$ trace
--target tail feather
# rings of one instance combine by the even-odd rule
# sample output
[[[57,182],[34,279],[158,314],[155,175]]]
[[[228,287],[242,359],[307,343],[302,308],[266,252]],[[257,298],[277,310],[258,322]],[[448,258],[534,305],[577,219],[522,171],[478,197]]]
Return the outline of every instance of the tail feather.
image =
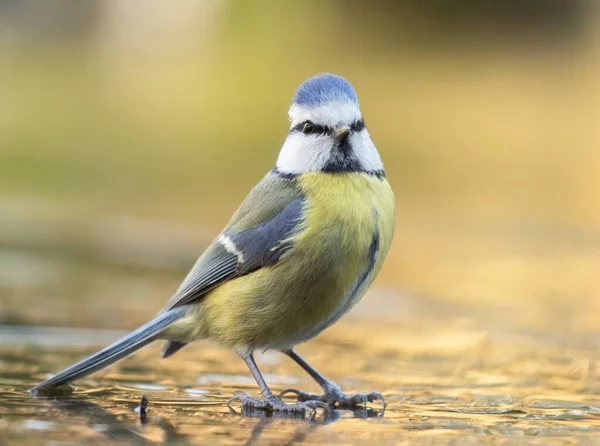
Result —
[[[187,345],[187,343],[184,343],[176,341],[168,341],[165,345],[162,351],[162,355],[163,359],[165,359],[169,357]]]
[[[185,307],[178,307],[163,313],[154,319],[114,343],[85,359],[73,365],[29,390],[34,395],[45,389],[57,387],[67,384],[77,379],[88,375],[126,357],[157,339],[162,332],[177,320],[185,315]]]

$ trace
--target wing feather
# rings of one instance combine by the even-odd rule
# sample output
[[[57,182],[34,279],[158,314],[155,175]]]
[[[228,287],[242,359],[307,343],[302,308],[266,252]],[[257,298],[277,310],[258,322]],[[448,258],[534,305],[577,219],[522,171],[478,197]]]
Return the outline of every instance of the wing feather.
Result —
[[[191,303],[221,284],[236,277],[251,273],[263,267],[275,264],[284,252],[294,246],[291,237],[298,229],[303,219],[304,198],[292,179],[282,178],[271,172],[256,186],[243,203],[219,238],[212,243],[198,260],[177,291],[166,304],[163,311]]]
[[[227,251],[219,242],[214,242],[198,260],[178,290],[167,303],[162,311],[167,311],[172,308],[188,304],[202,296],[223,282],[229,280],[237,275],[237,270],[238,258]]]

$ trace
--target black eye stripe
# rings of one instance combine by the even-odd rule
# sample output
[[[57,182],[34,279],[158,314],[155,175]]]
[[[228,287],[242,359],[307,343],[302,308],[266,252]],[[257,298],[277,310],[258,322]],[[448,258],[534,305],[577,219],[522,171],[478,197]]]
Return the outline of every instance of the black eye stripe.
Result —
[[[330,134],[334,131],[330,126],[325,126],[312,123],[314,130],[311,134],[317,135]],[[365,127],[364,121],[362,119],[356,121],[351,124],[350,128],[351,132],[358,132],[364,129]],[[304,126],[308,121],[304,121],[291,128],[290,133],[298,132],[302,133]]]
[[[364,121],[362,119],[354,122],[350,125],[351,132],[358,132],[364,129],[365,127]]]
[[[333,131],[330,127],[319,125],[312,123],[314,130],[309,134],[315,134],[313,135],[322,134],[329,134]],[[290,131],[290,133],[297,132],[303,133],[304,125],[310,121],[305,121],[300,123],[293,127]]]

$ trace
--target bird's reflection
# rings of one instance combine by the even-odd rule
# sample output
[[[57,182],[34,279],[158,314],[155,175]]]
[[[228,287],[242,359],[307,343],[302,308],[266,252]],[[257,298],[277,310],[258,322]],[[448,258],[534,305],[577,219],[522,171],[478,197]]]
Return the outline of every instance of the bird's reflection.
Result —
[[[307,418],[305,415],[297,413],[275,412],[271,413],[259,410],[250,410],[243,407],[239,413],[229,405],[229,409],[232,414],[240,414],[245,417],[268,419],[269,420],[279,419],[296,420],[308,420],[311,424],[321,425],[330,424],[339,420],[345,415],[351,414],[353,418],[361,419],[374,418],[383,418],[385,412],[385,408],[377,410],[367,407],[360,407],[353,409],[333,409],[328,413],[318,412],[314,418]]]
[[[112,412],[89,400],[86,395],[72,395],[68,397],[55,397],[47,400],[54,408],[70,418],[85,418],[85,423],[97,432],[114,441],[142,445],[155,443],[146,437],[145,430],[149,427],[159,427],[162,431],[162,441],[166,444],[188,444],[192,439],[179,433],[177,428],[167,419],[157,415],[144,417],[140,412],[140,423],[132,423],[131,419]],[[296,414],[276,412],[268,413],[261,411],[242,410],[241,414],[230,407],[230,412],[237,417],[255,418],[258,422],[253,426],[245,445],[254,445],[260,442],[262,437],[271,425],[277,426],[281,420],[296,420],[291,431],[283,430],[277,430],[280,444],[292,445],[306,442],[306,437],[321,426],[337,422],[343,418],[357,418],[362,419],[383,417],[385,409],[377,410],[362,407],[352,410],[333,409],[329,414],[320,413],[316,418],[312,419]],[[141,401],[148,406],[148,399]],[[105,392],[96,392],[96,397]]]
[[[320,426],[335,423],[349,414],[353,418],[363,419],[370,418],[382,418],[386,409],[376,410],[369,408],[357,408],[353,410],[347,410],[333,409],[328,417],[319,417],[306,423],[306,418],[300,414],[278,412],[270,413],[259,411],[242,410],[241,415],[245,417],[254,418],[259,418],[260,420],[254,427],[250,436],[245,445],[250,446],[258,443],[266,428],[278,420],[301,420],[302,422],[298,424],[298,428],[291,432],[291,437],[288,442],[281,440],[281,444],[289,445],[300,444],[304,443],[306,436],[312,432]],[[231,412],[237,414],[234,410],[230,408]]]

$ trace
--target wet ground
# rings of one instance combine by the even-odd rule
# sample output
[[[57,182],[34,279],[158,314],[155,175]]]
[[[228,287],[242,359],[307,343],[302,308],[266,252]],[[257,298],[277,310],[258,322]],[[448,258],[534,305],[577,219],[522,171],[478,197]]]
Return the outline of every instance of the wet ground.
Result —
[[[598,340],[573,339],[571,343],[534,333],[509,334],[485,332],[458,320],[415,324],[371,323],[358,319],[344,322],[322,338],[301,347],[300,352],[348,392],[381,390],[389,404],[384,413],[377,404],[366,410],[335,411],[331,419],[305,420],[267,417],[260,413],[240,413],[239,405],[230,410],[226,402],[237,390],[257,394],[256,386],[237,356],[206,342],[187,348],[168,360],[160,360],[158,346],[151,347],[109,369],[81,381],[72,394],[49,398],[31,398],[26,389],[95,349],[91,344],[101,345],[118,337],[119,332],[52,328],[2,327],[0,402],[2,444],[65,444],[106,442],[144,444],[154,443],[195,444],[416,444],[442,441],[454,444],[564,444],[568,442],[592,444],[600,441],[600,352]],[[257,358],[269,383],[277,392],[292,386],[317,392],[316,385],[282,354],[266,353]],[[146,420],[141,422],[137,408],[143,395],[150,401]]]
[[[72,229],[46,224],[41,232],[22,221],[4,225],[0,242],[0,444],[200,444],[215,445],[272,444],[566,444],[595,444],[600,442],[600,337],[597,300],[585,288],[573,289],[572,298],[563,290],[576,283],[548,273],[559,264],[526,256],[500,262],[479,257],[471,259],[462,252],[422,268],[430,287],[440,292],[410,293],[386,279],[379,281],[353,312],[318,338],[298,348],[308,361],[348,392],[382,391],[388,404],[384,413],[377,404],[354,411],[336,411],[329,420],[320,416],[316,421],[268,417],[260,413],[240,413],[239,404],[230,411],[226,401],[239,390],[257,395],[257,388],[241,359],[209,342],[198,342],[166,360],[160,359],[160,345],[154,345],[122,362],[77,383],[75,392],[52,398],[32,398],[27,391],[31,386],[108,343],[153,315],[176,286],[205,240],[191,231],[139,221],[90,219],[98,227],[78,225]],[[264,353],[256,360],[275,392],[294,387],[314,392],[320,390],[303,371],[280,353]],[[490,277],[513,277],[515,271],[530,279],[519,283],[522,298],[501,299],[499,293],[512,294],[483,280],[470,280],[483,270]],[[559,256],[562,271],[593,271],[596,264],[587,250]],[[143,423],[136,409],[143,395],[148,398],[148,413]],[[410,246],[410,232],[398,233],[397,244]],[[395,276],[388,265],[387,278]],[[588,276],[592,287],[595,274]]]

